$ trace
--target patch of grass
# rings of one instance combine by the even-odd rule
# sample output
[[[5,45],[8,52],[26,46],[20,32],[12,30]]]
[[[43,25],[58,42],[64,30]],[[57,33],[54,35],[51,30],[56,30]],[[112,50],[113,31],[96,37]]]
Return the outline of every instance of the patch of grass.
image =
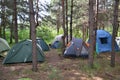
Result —
[[[2,77],[3,74],[1,70],[0,69],[0,74]]]
[[[33,80],[29,78],[19,78],[21,79],[17,79],[20,80]]]
[[[33,73],[32,69],[25,69],[27,70],[23,70],[22,73],[22,74],[26,74],[30,75],[33,74]]]
[[[58,68],[52,67],[51,70],[50,74],[48,76],[49,80],[62,80],[62,76],[60,74],[60,70],[56,69]]]
[[[110,65],[106,66],[105,71],[106,72],[110,73],[114,75],[119,74],[120,70],[120,65],[117,65],[116,63],[115,67],[111,67]]]
[[[19,75],[21,73],[18,71],[14,71],[9,73],[12,75]]]
[[[92,68],[87,64],[85,64],[85,63],[81,65],[80,63],[80,70],[82,70],[82,72],[83,72],[88,75],[88,76],[92,78],[95,74],[96,76],[96,73],[100,72],[102,67],[100,64],[101,63],[95,62],[94,63]]]
[[[45,71],[49,71],[51,66],[49,65],[45,62],[42,64],[41,63],[40,70]]]

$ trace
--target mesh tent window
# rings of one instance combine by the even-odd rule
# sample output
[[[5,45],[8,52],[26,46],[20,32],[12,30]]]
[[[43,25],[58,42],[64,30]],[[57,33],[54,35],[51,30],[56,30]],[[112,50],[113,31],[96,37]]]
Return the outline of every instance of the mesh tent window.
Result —
[[[99,38],[102,45],[103,44],[107,44],[108,43],[107,39],[109,38],[105,37],[103,38]]]

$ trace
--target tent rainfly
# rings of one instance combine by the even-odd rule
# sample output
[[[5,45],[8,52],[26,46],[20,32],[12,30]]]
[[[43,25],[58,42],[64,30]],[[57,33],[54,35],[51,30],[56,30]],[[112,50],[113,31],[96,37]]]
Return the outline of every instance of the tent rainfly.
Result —
[[[104,30],[97,30],[96,41],[96,50],[97,54],[104,52],[108,52],[112,51],[112,35],[108,32]],[[118,47],[117,43],[115,43],[115,50],[118,51],[119,49],[119,45]],[[88,42],[89,44],[89,41]]]
[[[49,51],[50,49],[46,42],[42,39],[41,38],[37,38],[39,39],[36,39],[37,45],[38,43],[41,47],[43,51]]]
[[[32,60],[32,41],[30,40],[24,40],[14,45],[9,51],[6,57],[4,58],[3,63],[3,64],[12,63],[18,63],[27,62],[31,62]],[[40,62],[45,60],[45,57],[43,52],[40,46],[37,44],[37,61],[41,61]]]
[[[88,54],[88,48],[84,41],[82,39],[74,38],[73,37],[72,41],[69,42],[67,46],[68,46],[65,51],[64,54],[65,57],[69,56],[80,57],[88,57],[89,52]]]

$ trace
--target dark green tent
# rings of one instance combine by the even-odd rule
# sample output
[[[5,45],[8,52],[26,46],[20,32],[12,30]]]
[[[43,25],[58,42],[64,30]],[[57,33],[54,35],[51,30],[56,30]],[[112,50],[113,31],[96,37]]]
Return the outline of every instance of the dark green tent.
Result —
[[[32,41],[30,40],[25,40],[23,41],[22,41],[13,46],[10,51],[9,51],[7,55],[3,61],[3,64],[12,63],[16,63],[27,62],[31,62],[32,60]],[[44,61],[45,59],[44,53],[43,52],[40,46],[37,44],[37,60],[40,61]]]
[[[41,47],[43,51],[49,51],[50,50],[48,45],[47,44],[43,39],[39,38],[35,40],[37,41],[37,42]]]

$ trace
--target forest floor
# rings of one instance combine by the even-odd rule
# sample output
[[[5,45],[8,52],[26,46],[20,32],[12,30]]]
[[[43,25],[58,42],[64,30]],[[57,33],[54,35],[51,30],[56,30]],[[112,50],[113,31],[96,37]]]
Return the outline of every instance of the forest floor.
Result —
[[[88,65],[88,58],[65,58],[62,56],[61,55],[60,50],[53,49],[49,50],[51,51],[45,52],[46,61],[42,63],[38,63],[38,70],[37,72],[33,72],[32,69],[32,63],[25,63],[13,64],[3,65],[2,62],[3,58],[1,56],[0,61],[0,80],[120,80],[120,52],[117,52],[116,55],[116,65],[113,69],[113,67],[110,67],[110,53],[103,53],[98,56],[96,55],[94,58],[94,67],[92,68],[91,69]]]

